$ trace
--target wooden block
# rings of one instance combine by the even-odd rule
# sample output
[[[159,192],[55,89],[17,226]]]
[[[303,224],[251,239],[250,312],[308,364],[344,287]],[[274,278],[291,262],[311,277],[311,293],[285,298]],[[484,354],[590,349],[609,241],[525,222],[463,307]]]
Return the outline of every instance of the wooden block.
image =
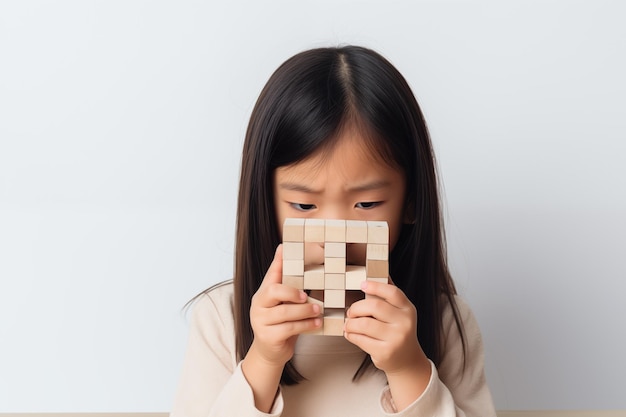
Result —
[[[288,242],[283,242],[283,259],[292,260],[304,260],[304,242],[292,242],[286,241]]]
[[[302,242],[304,239],[304,229],[305,219],[297,218],[286,218],[283,224],[283,242]]]
[[[345,312],[343,308],[337,309],[326,309],[324,317],[324,335],[341,336],[343,335],[343,332],[345,320]]]
[[[304,289],[313,290],[324,290],[325,280],[324,265],[316,265],[314,266],[306,266],[304,273]]]
[[[345,258],[325,258],[324,269],[325,267],[325,273],[340,273],[342,274],[346,272],[346,262]]]
[[[389,275],[388,261],[384,260],[376,260],[368,259],[366,262],[366,274],[367,278],[382,278],[387,279]]]
[[[331,290],[324,290],[324,308],[345,308],[345,290],[329,289]]]
[[[282,283],[285,285],[295,288],[303,290],[304,288],[304,277],[302,276],[297,276],[283,275],[282,279]]]
[[[324,256],[327,258],[346,258],[346,244],[343,242],[325,242],[324,247]]]
[[[325,221],[322,219],[306,219],[304,227],[304,242],[317,242],[321,243],[325,241]]]
[[[361,290],[361,283],[366,280],[366,269],[364,266],[350,265],[346,265],[345,286],[346,290]]]
[[[304,260],[295,260],[283,259],[283,275],[287,275],[296,276],[304,275]]]
[[[367,221],[368,229],[368,238],[367,242],[375,244],[389,244],[389,235],[388,226],[386,222],[382,221]]]
[[[346,243],[367,243],[368,239],[368,229],[366,221],[350,220],[346,220]]]
[[[345,274],[325,273],[324,289],[338,289],[342,290],[345,289]]]
[[[330,219],[325,221],[325,242],[346,242],[346,224],[345,220],[332,220]]]
[[[371,260],[383,260],[387,261],[389,256],[389,250],[387,244],[375,244],[367,243],[367,250],[366,259]]]

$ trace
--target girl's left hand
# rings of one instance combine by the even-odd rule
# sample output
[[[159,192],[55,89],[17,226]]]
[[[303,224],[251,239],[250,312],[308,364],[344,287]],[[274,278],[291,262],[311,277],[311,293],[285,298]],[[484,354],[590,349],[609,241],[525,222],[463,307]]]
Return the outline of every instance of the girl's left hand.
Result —
[[[423,368],[427,359],[419,343],[417,336],[417,312],[415,307],[402,291],[396,285],[367,281],[361,286],[366,295],[376,296],[360,300],[352,304],[346,315],[347,319],[344,329],[346,339],[359,347],[370,355],[374,365],[387,374],[396,374]]]

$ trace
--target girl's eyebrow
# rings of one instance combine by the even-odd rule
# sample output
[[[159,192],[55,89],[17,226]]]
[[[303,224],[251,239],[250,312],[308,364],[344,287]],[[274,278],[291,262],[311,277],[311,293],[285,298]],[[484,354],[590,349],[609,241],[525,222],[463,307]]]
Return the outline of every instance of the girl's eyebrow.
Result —
[[[375,190],[383,188],[390,186],[390,181],[386,180],[377,180],[369,182],[350,186],[346,188],[346,192],[359,192]],[[305,184],[301,184],[289,182],[281,182],[278,186],[282,189],[290,191],[294,191],[307,193],[314,194],[321,194],[322,191],[313,189]]]
[[[369,182],[348,187],[347,190],[349,192],[358,192],[374,190],[385,188],[391,185],[390,181],[383,179],[377,180]]]
[[[290,191],[295,191],[314,194],[318,194],[322,192],[321,191],[315,190],[306,185],[289,182],[281,182],[278,186],[282,189]]]

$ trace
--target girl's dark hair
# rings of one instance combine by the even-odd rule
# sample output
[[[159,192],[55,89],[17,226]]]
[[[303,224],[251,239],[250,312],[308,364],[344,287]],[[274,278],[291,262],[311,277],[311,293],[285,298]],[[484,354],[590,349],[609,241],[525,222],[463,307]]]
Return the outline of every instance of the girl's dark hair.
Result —
[[[301,161],[321,149],[326,149],[349,122],[363,130],[368,142],[390,164],[402,170],[406,178],[406,211],[412,223],[404,225],[399,238],[390,256],[390,274],[394,282],[407,296],[416,307],[419,315],[418,339],[427,356],[438,366],[443,348],[441,314],[444,303],[452,304],[456,324],[466,343],[454,297],[455,289],[446,264],[445,241],[441,216],[434,154],[425,122],[417,102],[403,76],[383,57],[370,49],[354,46],[322,48],[305,51],[290,58],[275,71],[263,89],[251,115],[244,143],[238,201],[234,280],[237,358],[244,358],[254,338],[249,315],[252,297],[259,287],[281,241],[274,204],[273,175],[275,169]],[[284,368],[281,383],[296,384],[302,378],[290,362]],[[372,363],[368,356],[354,375],[357,380]]]

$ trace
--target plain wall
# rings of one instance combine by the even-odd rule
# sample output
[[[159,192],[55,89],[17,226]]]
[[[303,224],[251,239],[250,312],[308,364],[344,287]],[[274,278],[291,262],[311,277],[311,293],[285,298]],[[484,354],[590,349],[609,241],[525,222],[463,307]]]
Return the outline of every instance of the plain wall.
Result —
[[[188,322],[180,308],[200,290],[231,276],[236,195],[241,147],[247,120],[259,92],[272,71],[290,55],[310,47],[354,43],[374,48],[391,60],[408,79],[425,113],[438,158],[444,188],[450,264],[461,294],[470,302],[482,327],[487,357],[487,374],[498,409],[626,409],[626,302],[626,220],[626,4],[619,1],[274,1],[12,1],[0,2],[0,412],[167,411],[171,405],[186,343]]]

